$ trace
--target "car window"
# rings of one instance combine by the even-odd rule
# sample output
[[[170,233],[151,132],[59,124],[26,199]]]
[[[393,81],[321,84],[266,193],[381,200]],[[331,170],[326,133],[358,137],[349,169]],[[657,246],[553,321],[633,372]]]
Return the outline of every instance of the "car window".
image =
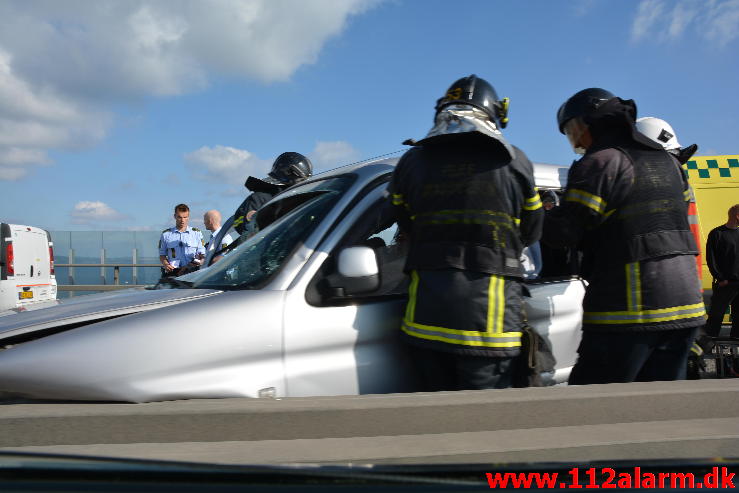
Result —
[[[282,200],[272,203],[267,211],[273,221],[208,268],[177,278],[184,282],[183,286],[199,288],[232,289],[255,289],[261,287],[276,274],[295,249],[304,241],[336,203],[355,178],[349,174],[336,178],[314,182],[298,188]]]
[[[407,295],[408,279],[403,270],[407,253],[408,243],[400,232],[397,224],[392,218],[387,200],[383,198],[374,203],[354,224],[329,257],[309,285],[306,295],[308,302],[315,305],[328,304],[341,304],[364,299],[371,300],[381,297]],[[376,290],[356,295],[337,294],[336,288],[343,282],[337,271],[336,260],[341,250],[352,246],[366,246],[373,249],[378,263],[380,284]]]

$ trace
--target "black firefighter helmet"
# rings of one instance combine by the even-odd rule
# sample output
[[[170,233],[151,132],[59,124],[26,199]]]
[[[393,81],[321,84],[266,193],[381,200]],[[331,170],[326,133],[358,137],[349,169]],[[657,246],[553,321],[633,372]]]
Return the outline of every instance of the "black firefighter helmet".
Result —
[[[485,112],[489,117],[491,121],[496,122],[500,128],[505,128],[508,122],[508,115],[509,98],[504,98],[499,100],[496,92],[492,85],[485,80],[473,74],[456,81],[450,86],[445,95],[437,101],[435,109],[437,114],[446,106],[457,104],[464,104],[473,106]]]
[[[278,185],[290,186],[298,182],[306,179],[312,175],[313,170],[311,161],[305,156],[296,152],[284,152],[277,157],[273,164],[268,176],[264,181]]]
[[[567,122],[573,118],[586,116],[594,111],[607,101],[615,97],[615,95],[609,91],[599,88],[590,88],[579,91],[562,104],[557,113],[557,121],[560,132],[564,134],[564,127]]]

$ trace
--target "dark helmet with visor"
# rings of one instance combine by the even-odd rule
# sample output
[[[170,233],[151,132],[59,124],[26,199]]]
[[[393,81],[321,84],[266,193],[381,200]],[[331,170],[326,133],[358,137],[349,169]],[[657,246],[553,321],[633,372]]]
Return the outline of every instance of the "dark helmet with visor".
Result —
[[[450,105],[461,104],[471,105],[483,111],[489,116],[490,120],[494,122],[501,128],[505,128],[508,122],[508,115],[509,98],[504,98],[499,100],[496,92],[492,86],[485,80],[473,74],[458,80],[451,85],[444,96],[437,101],[435,109],[437,114],[444,108]]]
[[[276,158],[268,175],[268,178],[263,181],[270,183],[289,186],[306,179],[312,175],[313,170],[311,161],[305,156],[296,152],[284,152]]]
[[[557,113],[558,126],[561,133],[565,133],[564,128],[566,123],[571,119],[588,115],[600,107],[605,102],[615,97],[615,95],[608,91],[600,88],[588,88],[578,92],[561,105]]]

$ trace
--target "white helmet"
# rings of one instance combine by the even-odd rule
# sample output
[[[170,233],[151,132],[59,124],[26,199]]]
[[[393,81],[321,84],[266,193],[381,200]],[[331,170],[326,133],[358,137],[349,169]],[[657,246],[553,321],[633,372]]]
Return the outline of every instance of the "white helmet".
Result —
[[[681,146],[677,139],[674,130],[668,123],[661,119],[654,117],[643,117],[636,120],[636,127],[638,131],[653,141],[660,145],[666,150],[678,150]]]

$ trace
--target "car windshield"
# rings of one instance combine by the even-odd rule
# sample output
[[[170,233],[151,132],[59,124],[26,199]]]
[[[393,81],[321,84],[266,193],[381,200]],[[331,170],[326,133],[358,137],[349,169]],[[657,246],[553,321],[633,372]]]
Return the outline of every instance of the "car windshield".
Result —
[[[336,203],[354,180],[352,174],[310,183],[286,192],[283,199],[270,204],[259,211],[257,221],[263,228],[217,262],[208,268],[177,278],[176,287],[228,289],[251,289],[260,288],[279,271],[283,264],[297,246],[304,242],[320,221]]]

